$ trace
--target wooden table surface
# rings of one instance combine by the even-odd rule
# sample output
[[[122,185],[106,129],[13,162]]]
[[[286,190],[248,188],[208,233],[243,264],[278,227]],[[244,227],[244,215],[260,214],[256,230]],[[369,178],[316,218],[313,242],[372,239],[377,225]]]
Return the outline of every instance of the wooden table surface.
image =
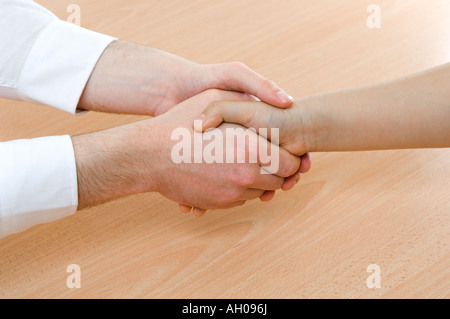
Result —
[[[200,219],[179,213],[177,205],[156,194],[143,194],[129,197],[79,212],[73,216],[8,237],[0,241],[0,298],[292,298],[450,298],[450,149],[371,152],[313,154],[313,168],[293,191],[281,193],[270,203],[255,201],[237,209],[213,212]],[[81,26],[127,40],[163,49],[202,63],[241,61],[275,81],[295,97],[385,80],[450,62],[450,0],[378,0],[381,10],[381,29],[369,29],[365,23],[369,15],[365,8],[375,1],[333,0],[164,0],[39,0],[63,19],[67,19],[66,7],[72,2],[81,5]],[[136,116],[89,113],[83,116],[72,116],[51,108],[22,102],[0,100],[0,141],[50,135],[77,134],[106,128],[142,119]],[[81,270],[81,289],[68,289],[66,267],[77,263]],[[368,289],[366,282],[370,264],[379,264],[381,271],[381,289]]]

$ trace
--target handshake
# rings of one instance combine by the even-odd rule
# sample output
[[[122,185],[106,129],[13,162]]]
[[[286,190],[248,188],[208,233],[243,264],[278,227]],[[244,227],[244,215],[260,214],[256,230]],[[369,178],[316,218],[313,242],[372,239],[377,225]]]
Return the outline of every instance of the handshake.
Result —
[[[181,211],[201,216],[209,209],[231,208],[257,198],[263,201],[271,201],[277,189],[290,190],[300,179],[300,174],[308,172],[311,165],[310,152],[372,150],[404,148],[450,147],[450,84],[449,80],[450,64],[418,74],[388,82],[365,87],[326,93],[294,100],[273,83],[239,63],[200,65],[165,52],[116,40],[107,48],[94,70],[80,99],[79,108],[87,110],[152,115],[157,117],[103,131],[73,137],[77,168],[79,209],[91,206],[123,196],[146,192],[158,192],[179,204]]]
[[[225,123],[203,134],[194,130],[194,122],[211,102],[222,101],[241,103],[262,100],[279,108],[290,108],[293,102],[292,98],[274,84],[240,63],[230,63],[214,65],[199,65],[165,52],[124,42],[116,41],[107,48],[94,70],[80,100],[79,109],[124,113],[155,115],[154,118],[103,131],[73,137],[77,168],[79,209],[131,194],[147,192],[157,192],[178,203],[183,213],[193,211],[194,215],[201,216],[209,209],[229,208],[242,205],[248,200],[259,198],[263,201],[270,201],[278,189],[289,190],[300,180],[300,174],[309,170],[311,161],[306,151],[301,154],[293,154],[271,142],[270,137],[236,124]],[[130,56],[117,64],[110,64],[119,56]],[[125,79],[121,79],[127,71],[131,75]],[[197,130],[202,130],[201,123]]]

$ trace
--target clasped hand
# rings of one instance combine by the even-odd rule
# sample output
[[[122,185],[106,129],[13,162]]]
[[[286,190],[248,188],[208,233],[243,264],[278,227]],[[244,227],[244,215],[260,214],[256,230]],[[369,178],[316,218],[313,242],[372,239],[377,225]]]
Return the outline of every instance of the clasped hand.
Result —
[[[107,48],[92,73],[79,102],[79,109],[118,113],[152,115],[158,117],[99,132],[73,137],[77,168],[79,198],[78,209],[94,205],[119,197],[144,192],[159,192],[168,198],[179,203],[182,212],[190,212],[193,206],[194,215],[201,216],[209,209],[227,208],[242,205],[245,201],[257,198],[267,202],[273,198],[277,189],[289,190],[298,182],[301,173],[309,170],[310,160],[307,155],[300,158],[258,136],[258,147],[240,146],[246,154],[255,153],[259,147],[276,147],[279,153],[279,166],[274,175],[260,174],[261,163],[222,163],[206,164],[184,163],[176,164],[171,158],[171,150],[175,143],[170,137],[177,128],[186,128],[194,135],[192,123],[209,104],[215,101],[252,101],[256,97],[274,107],[287,108],[292,105],[293,99],[272,82],[264,78],[241,63],[229,63],[210,65],[201,65],[160,50],[116,40]],[[236,124],[222,124],[218,129],[224,131]]]

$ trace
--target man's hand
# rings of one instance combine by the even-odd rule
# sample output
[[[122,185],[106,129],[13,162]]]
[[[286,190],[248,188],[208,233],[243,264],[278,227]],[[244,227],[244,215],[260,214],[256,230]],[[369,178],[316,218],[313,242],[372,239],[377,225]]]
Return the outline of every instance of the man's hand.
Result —
[[[80,99],[79,105],[80,109],[108,112],[150,115],[156,116],[166,112],[173,106],[208,89],[219,89],[247,93],[257,97],[261,100],[277,107],[284,108],[291,106],[293,101],[291,97],[272,82],[264,78],[241,63],[230,63],[206,65],[198,64],[169,53],[149,47],[121,41],[115,41],[109,45],[98,62],[90,78]]]
[[[294,175],[299,170],[300,160],[283,149],[279,149],[279,168],[275,175],[265,175],[260,172],[260,164],[256,163],[191,164],[185,163],[175,164],[171,157],[172,148],[177,142],[172,140],[171,136],[175,129],[186,128],[194,135],[192,123],[209,103],[216,100],[250,100],[250,96],[240,93],[209,90],[178,105],[162,116],[153,119],[142,121],[100,132],[79,136],[73,138],[76,157],[79,191],[79,208],[90,206],[122,196],[143,192],[156,191],[186,207],[196,207],[195,215],[202,215],[206,209],[227,208],[243,204],[247,200],[263,197],[266,190],[273,191],[282,187],[286,177]],[[259,136],[259,146],[270,143]],[[257,151],[241,145],[250,154]],[[231,125],[225,125],[218,128],[223,131]]]

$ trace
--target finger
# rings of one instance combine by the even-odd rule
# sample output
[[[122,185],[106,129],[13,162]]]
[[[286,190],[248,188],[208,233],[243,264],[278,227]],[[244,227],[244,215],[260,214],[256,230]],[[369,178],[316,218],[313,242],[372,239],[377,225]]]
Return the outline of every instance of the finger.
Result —
[[[247,131],[243,133],[249,138],[245,140],[246,153],[245,158],[246,162],[253,163],[258,163],[261,168],[259,173],[263,175],[272,174],[282,177],[288,177],[294,175],[298,170],[300,166],[300,157],[293,155],[284,149],[277,145],[268,141],[263,137],[257,135],[255,139],[255,133],[251,131]],[[233,124],[226,124],[227,127]],[[242,152],[241,147],[238,151]],[[240,140],[242,142],[242,135]]]
[[[221,206],[214,209],[230,209],[236,207],[243,206],[246,202],[246,200],[237,200],[239,201],[232,202]]]
[[[234,202],[230,204],[225,208],[232,208],[242,206],[247,202],[245,200],[241,200],[239,201]]]
[[[307,153],[301,156],[301,163],[299,171],[301,173],[305,173],[309,171],[311,167],[312,163],[311,154],[309,153]]]
[[[300,173],[303,161],[304,156],[302,156],[298,159],[300,159],[300,163],[298,171],[294,174],[286,178],[282,187],[282,190],[286,191],[291,189],[297,184],[300,179]]]
[[[260,137],[258,147],[258,163],[262,169],[264,174],[272,174],[276,175],[280,177],[289,177],[295,174],[299,170],[301,162],[300,157],[293,155],[284,149],[276,145],[265,140],[264,138]]]
[[[263,195],[260,198],[261,201],[264,202],[268,202],[272,200],[275,196],[276,192],[274,191],[265,191]]]
[[[245,201],[254,199],[259,198],[264,194],[265,190],[261,189],[256,189],[250,188],[245,191],[245,193],[241,196],[240,200],[245,200]]]
[[[198,208],[195,207],[193,210],[193,215],[197,217],[202,217],[204,214],[205,216],[205,214],[207,210]]]
[[[223,122],[239,124],[249,128],[256,128],[259,134],[259,128],[272,128],[269,123],[270,115],[274,108],[262,102],[252,101],[237,102],[235,101],[217,101],[209,104],[207,108],[202,113],[198,119],[202,121],[202,133],[208,129],[218,127]]]
[[[266,191],[271,191],[275,190],[280,189],[284,183],[284,178],[278,176],[267,174],[257,174],[255,182],[253,184],[249,185],[249,188],[257,189]]]
[[[294,175],[298,170],[300,166],[300,157],[293,155],[286,150],[258,135],[252,130],[244,130],[236,125],[227,123],[223,124],[223,128],[227,130],[230,128],[240,129],[242,131],[233,131],[235,140],[229,145],[235,147],[234,155],[235,159],[244,161],[247,163],[258,163],[261,168],[259,174],[274,174],[280,177],[288,177]]]
[[[281,189],[284,191],[287,191],[291,189],[299,182],[300,178],[300,172],[296,173],[296,174],[285,179],[285,181]]]
[[[306,153],[300,157],[301,162],[300,167],[297,173],[285,179],[285,181],[281,189],[285,191],[289,190],[295,186],[300,180],[300,173],[304,173],[308,172],[311,166],[311,155],[310,153]]]
[[[221,100],[233,102],[261,102],[258,98],[250,94],[246,93],[239,92],[233,91],[225,91],[217,89],[213,89],[215,90],[209,90],[213,96],[212,97],[212,98],[216,97],[216,100]],[[268,107],[272,107],[274,106],[270,106]]]
[[[179,208],[182,213],[191,213],[189,212],[193,209],[191,208],[193,207],[182,204],[179,204]]]
[[[209,65],[209,72],[212,86],[223,89],[248,93],[257,97],[268,104],[282,108],[286,108],[291,106],[293,102],[293,98],[273,82],[269,80],[252,70],[242,63],[235,62],[233,63],[228,63],[212,65]]]

